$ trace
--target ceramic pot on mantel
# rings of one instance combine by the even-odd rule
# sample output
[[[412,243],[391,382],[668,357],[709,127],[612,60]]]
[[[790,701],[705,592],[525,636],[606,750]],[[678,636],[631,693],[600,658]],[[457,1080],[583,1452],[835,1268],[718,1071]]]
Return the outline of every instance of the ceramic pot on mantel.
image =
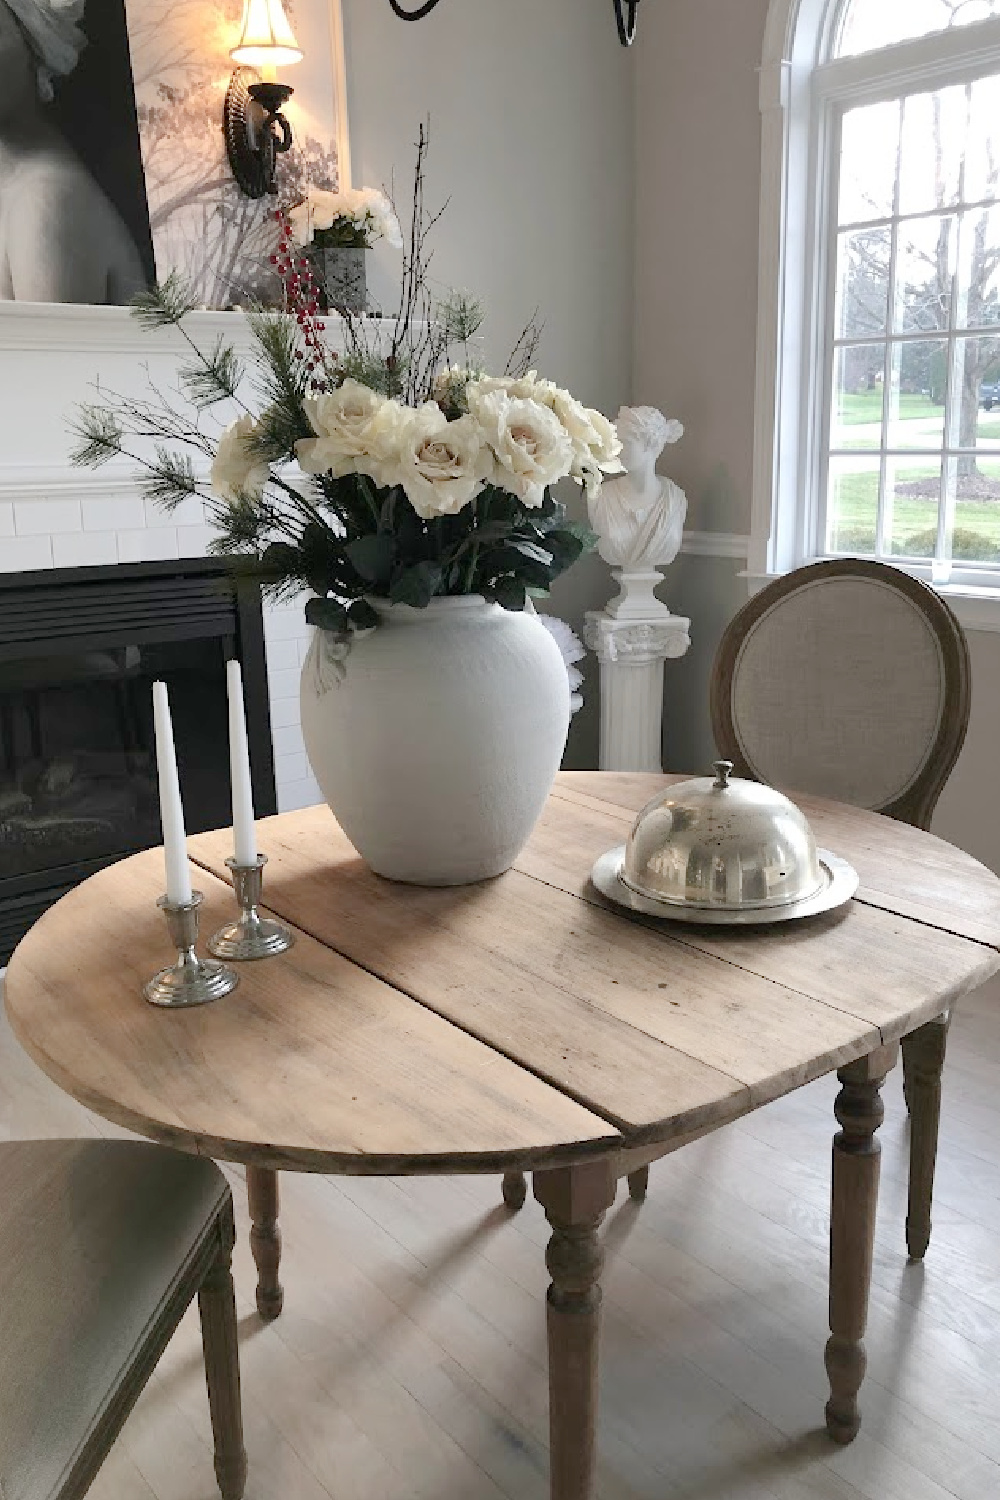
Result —
[[[320,289],[320,303],[324,313],[335,307],[357,315],[364,315],[368,306],[366,257],[368,253],[367,248],[350,246],[324,247],[312,246],[309,253],[314,265],[316,279]]]
[[[546,802],[563,754],[571,717],[567,670],[556,642],[532,612],[511,612],[474,595],[434,599],[425,610],[373,600],[383,620],[377,628],[354,639],[346,653],[330,635],[316,630],[301,676],[301,719],[307,755],[324,796],[347,836],[376,873],[399,881],[432,886],[461,885],[496,876],[509,868],[526,842]]]

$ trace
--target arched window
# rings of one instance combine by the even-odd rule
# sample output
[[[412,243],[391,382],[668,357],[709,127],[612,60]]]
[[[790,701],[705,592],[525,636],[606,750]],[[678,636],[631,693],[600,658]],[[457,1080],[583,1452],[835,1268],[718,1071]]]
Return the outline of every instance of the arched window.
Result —
[[[762,77],[764,142],[753,572],[780,572],[810,557],[856,553],[891,560],[942,585],[1000,588],[1000,0],[772,0]]]

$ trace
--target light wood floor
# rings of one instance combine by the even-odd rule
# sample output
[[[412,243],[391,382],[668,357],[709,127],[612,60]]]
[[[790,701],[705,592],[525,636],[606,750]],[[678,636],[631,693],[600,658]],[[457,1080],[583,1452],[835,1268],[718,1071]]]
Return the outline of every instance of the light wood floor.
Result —
[[[851,1448],[836,1450],[822,1434],[829,1152],[835,1084],[826,1079],[653,1167],[649,1200],[638,1213],[622,1193],[607,1220],[601,1500],[994,1500],[1000,1489],[1000,985],[974,996],[956,1020],[950,1049],[934,1235],[925,1267],[907,1267],[903,1241],[906,1129],[898,1076],[889,1082],[863,1431]],[[283,1177],[285,1313],[269,1328],[256,1318],[242,1181],[233,1173],[241,1235],[236,1266],[250,1479],[247,1500],[544,1500],[546,1492],[543,1216],[534,1202],[513,1219],[500,1208],[497,1179],[340,1180]],[[208,1500],[215,1495],[196,1315],[189,1313],[91,1493],[98,1500]],[[20,1137],[115,1133],[60,1094],[20,1052],[4,1023],[0,1028],[0,1136]]]

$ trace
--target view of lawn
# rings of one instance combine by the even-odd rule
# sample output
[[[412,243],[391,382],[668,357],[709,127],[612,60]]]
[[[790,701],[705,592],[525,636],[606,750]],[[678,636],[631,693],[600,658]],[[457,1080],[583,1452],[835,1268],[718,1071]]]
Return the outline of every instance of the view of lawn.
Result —
[[[829,545],[836,551],[874,551],[878,492],[878,472],[842,472],[831,476]],[[1000,561],[1000,492],[997,499],[958,499],[953,554],[971,560]],[[935,549],[938,506],[935,498],[896,494],[893,504],[893,552],[928,557]],[[843,425],[881,424],[882,414],[882,391],[878,389],[840,396],[840,420]],[[902,422],[924,423],[940,419],[942,408],[922,394],[900,396],[899,416]],[[937,462],[922,463],[916,455],[912,467],[896,470],[896,486],[924,479],[938,479],[941,470]],[[1000,442],[1000,407],[994,413],[980,412],[978,439]],[[978,466],[981,476],[1000,481],[1000,459],[980,460]],[[849,443],[851,449],[878,449],[879,438],[867,435]]]
[[[880,386],[874,390],[845,394],[840,397],[841,420],[846,424],[871,423],[882,422],[882,390]],[[925,418],[939,416],[943,408],[930,400],[929,396],[922,394],[906,394],[900,396],[900,416],[907,418]]]

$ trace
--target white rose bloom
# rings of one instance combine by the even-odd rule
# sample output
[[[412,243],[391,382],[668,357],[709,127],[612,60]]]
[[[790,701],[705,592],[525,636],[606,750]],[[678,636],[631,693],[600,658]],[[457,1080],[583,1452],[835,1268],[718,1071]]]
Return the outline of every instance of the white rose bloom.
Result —
[[[322,396],[305,398],[303,405],[316,437],[296,442],[296,456],[300,467],[305,473],[318,474],[328,473],[337,478],[367,467],[359,461],[378,451],[384,439],[385,420],[380,421],[384,407],[396,405],[357,381],[346,380],[341,387]]]
[[[256,425],[252,417],[244,414],[223,431],[212,466],[210,481],[213,492],[225,501],[232,503],[243,494],[259,499],[263,492],[270,474],[269,464],[254,451],[249,441],[256,434]]]
[[[477,377],[472,388],[478,394],[487,394],[499,391],[515,399],[533,400],[551,408],[559,389],[551,381],[538,379],[536,372],[530,370],[526,375],[519,377],[504,376],[500,377],[482,376]]]
[[[342,195],[326,189],[310,188],[304,202],[295,206],[289,213],[295,243],[301,247],[311,243],[316,231],[330,229],[336,218],[343,212]]]
[[[531,509],[543,504],[545,488],[570,474],[575,456],[572,442],[561,422],[548,407],[533,399],[513,398],[499,389],[483,394],[477,393],[470,408],[483,430],[499,467],[494,482],[515,494]]]
[[[569,476],[584,486],[588,499],[593,499],[598,493],[604,478],[604,472],[594,457],[592,451],[588,448],[579,447],[574,450],[574,461]]]
[[[378,189],[365,189],[363,193],[363,206],[371,227],[372,237],[382,237],[394,248],[400,251],[403,247],[403,239],[396,213],[388,197]]]
[[[598,437],[598,445],[592,445],[596,460],[605,473],[621,473],[624,468],[620,461],[622,446],[616,427],[603,413],[594,409],[586,409],[586,413]]]
[[[430,402],[417,409],[398,408],[404,416],[397,429],[394,450],[386,455],[383,471],[385,483],[401,485],[415,511],[424,519],[457,513],[470,503],[483,487],[484,478],[493,465],[479,424],[468,415],[449,423],[436,403]]]

